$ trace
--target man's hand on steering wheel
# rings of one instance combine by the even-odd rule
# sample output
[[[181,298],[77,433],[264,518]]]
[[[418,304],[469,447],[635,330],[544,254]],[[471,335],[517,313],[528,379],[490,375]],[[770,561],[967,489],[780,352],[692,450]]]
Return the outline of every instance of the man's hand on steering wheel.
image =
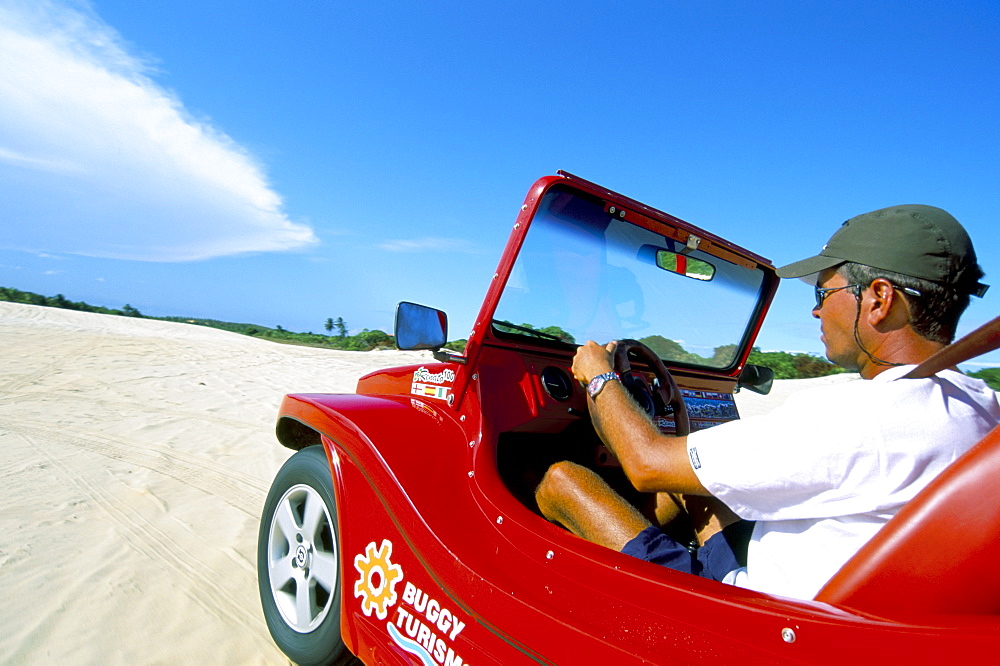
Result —
[[[629,356],[634,354],[637,359],[644,362],[658,379],[655,391],[660,402],[674,417],[677,435],[686,436],[690,431],[690,424],[685,403],[677,386],[668,370],[656,354],[645,345],[635,340],[624,340],[620,349],[618,341],[614,341],[602,346],[593,341],[589,341],[578,349],[573,361],[572,370],[575,378],[585,384],[598,375],[614,371],[625,377],[631,370]],[[649,406],[643,408],[651,417],[653,409],[652,395],[649,395]],[[629,392],[635,392],[637,388],[629,388]],[[637,397],[640,403],[645,402]]]
[[[597,376],[614,370],[614,353],[618,343],[614,340],[603,346],[593,341],[588,341],[587,343],[579,347],[573,360],[572,371],[575,378],[585,385],[592,379]]]
[[[690,433],[690,422],[685,402],[679,388],[670,372],[656,353],[646,345],[636,340],[625,339],[617,342],[613,363],[615,371],[623,377],[623,383],[639,403],[648,405],[643,409],[652,417],[661,409],[668,415],[672,415],[675,423],[675,435],[686,436]],[[645,364],[656,380],[653,386],[647,385],[645,381],[636,383],[630,381],[632,357]],[[658,398],[659,406],[655,405]]]

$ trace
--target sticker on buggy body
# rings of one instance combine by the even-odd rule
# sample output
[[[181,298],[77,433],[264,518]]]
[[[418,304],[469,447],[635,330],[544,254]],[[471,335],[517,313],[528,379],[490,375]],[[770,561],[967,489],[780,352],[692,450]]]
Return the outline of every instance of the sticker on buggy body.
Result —
[[[353,563],[360,576],[354,584],[354,597],[361,597],[361,610],[368,617],[374,617],[383,622],[388,635],[400,648],[416,657],[424,666],[470,666],[455,651],[454,642],[466,626],[465,622],[452,610],[405,578],[402,567],[391,560],[393,545],[387,538],[377,548],[374,541],[367,545],[364,554],[357,554]],[[401,582],[403,586],[401,595],[396,588]]]
[[[411,387],[411,394],[427,398],[447,400],[452,388],[443,384],[452,384],[455,379],[455,372],[447,368],[437,373],[432,373],[425,367],[421,366],[413,375]]]

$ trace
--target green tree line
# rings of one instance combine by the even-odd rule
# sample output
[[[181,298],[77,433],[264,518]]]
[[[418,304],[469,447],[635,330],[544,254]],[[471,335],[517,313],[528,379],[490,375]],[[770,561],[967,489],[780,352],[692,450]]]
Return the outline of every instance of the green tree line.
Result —
[[[748,363],[765,366],[774,370],[776,379],[793,379],[817,377],[846,372],[843,368],[813,355],[801,353],[791,354],[784,352],[763,352],[755,346],[748,358]],[[986,368],[981,370],[965,373],[972,377],[981,379],[994,390],[1000,391],[1000,368]]]
[[[5,287],[0,287],[0,301],[28,304],[104,314],[110,314],[122,316],[144,317],[138,310],[127,303],[122,309],[115,309],[98,306],[93,306],[84,302],[70,301],[61,294],[52,297]]]
[[[331,321],[331,328],[337,328],[337,334],[333,336],[311,333],[292,332],[279,325],[273,328],[255,324],[234,323],[211,319],[169,316],[165,317],[155,317],[144,315],[137,309],[127,304],[120,309],[94,306],[84,302],[67,300],[62,294],[51,297],[6,287],[0,287],[0,301],[52,307],[95,313],[136,317],[211,327],[282,343],[355,351],[367,351],[380,348],[393,348],[394,344],[392,336],[382,331],[364,329],[356,335],[348,335],[347,328],[341,317]]]
[[[284,343],[357,351],[394,347],[393,337],[380,330],[364,329],[356,335],[349,335],[347,325],[341,317],[327,319],[324,325],[325,330],[333,335],[292,332],[279,325],[273,328],[252,324],[231,323],[217,320],[179,317],[150,317],[128,304],[119,309],[91,305],[84,302],[70,301],[61,294],[52,297],[0,286],[0,301],[46,306],[87,312],[154,319],[205,326]],[[764,352],[754,346],[748,358],[748,363],[769,367],[774,371],[776,379],[794,379],[818,377],[844,372],[842,368],[811,354],[774,351]],[[657,336],[642,339],[662,357],[684,362],[703,364],[707,359],[686,351],[676,342]],[[966,374],[984,380],[993,390],[1000,390],[1000,368],[986,368]],[[572,341],[572,337],[556,327],[538,328],[525,324],[525,327]],[[732,350],[729,346],[715,350],[721,366],[727,363]],[[464,350],[466,339],[448,342],[445,347],[460,352]]]
[[[844,369],[820,357],[805,353],[791,353],[776,351],[762,352],[759,347],[754,347],[748,357],[748,363],[767,367],[774,371],[776,379],[797,379],[819,377],[846,372]]]

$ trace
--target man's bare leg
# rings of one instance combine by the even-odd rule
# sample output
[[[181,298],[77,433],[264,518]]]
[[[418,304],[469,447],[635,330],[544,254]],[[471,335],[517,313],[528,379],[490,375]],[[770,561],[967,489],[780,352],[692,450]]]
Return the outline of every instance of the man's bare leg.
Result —
[[[704,545],[710,537],[719,532],[727,526],[741,519],[726,505],[715,497],[705,496],[685,495],[682,497],[684,504],[684,509],[691,518],[694,531],[699,544]]]
[[[575,534],[585,539],[619,551],[632,539],[652,523],[633,506],[612,490],[602,478],[590,469],[567,461],[552,464],[535,492],[537,503],[545,518],[562,525]]]
[[[683,495],[673,493],[659,492],[656,496],[655,514],[656,520],[656,524],[662,528],[676,519],[677,517],[685,512]]]

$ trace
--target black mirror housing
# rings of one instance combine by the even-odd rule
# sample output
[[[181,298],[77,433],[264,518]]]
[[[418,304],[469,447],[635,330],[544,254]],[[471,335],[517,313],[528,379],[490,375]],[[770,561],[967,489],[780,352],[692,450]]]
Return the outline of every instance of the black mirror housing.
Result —
[[[747,364],[741,373],[738,382],[738,386],[762,395],[767,395],[773,387],[774,375],[773,369],[763,366]]]

